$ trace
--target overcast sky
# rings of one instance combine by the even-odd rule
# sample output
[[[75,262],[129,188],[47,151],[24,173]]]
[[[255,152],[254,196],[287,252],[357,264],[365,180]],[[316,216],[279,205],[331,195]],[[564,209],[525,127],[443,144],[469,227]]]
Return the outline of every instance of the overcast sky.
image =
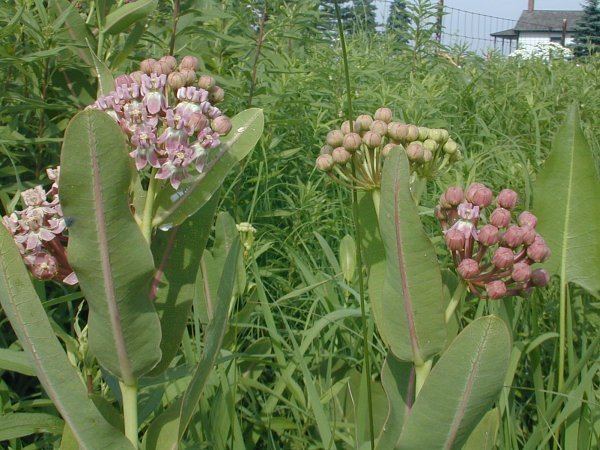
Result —
[[[527,9],[528,4],[528,0],[503,0],[499,1],[489,0],[445,0],[446,5],[452,7],[495,16],[512,19],[517,19],[523,9]],[[535,8],[549,10],[582,10],[581,6],[582,0],[535,0]]]

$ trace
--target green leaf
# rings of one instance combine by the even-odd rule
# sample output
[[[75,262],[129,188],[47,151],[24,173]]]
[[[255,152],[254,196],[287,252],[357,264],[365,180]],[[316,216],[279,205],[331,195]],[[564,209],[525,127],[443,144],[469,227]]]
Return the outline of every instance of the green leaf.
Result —
[[[82,448],[92,449],[101,448],[113,448],[132,449],[129,441],[117,430],[106,422],[89,398],[79,375],[68,359],[66,354],[54,333],[17,248],[12,237],[4,227],[0,226],[0,303],[14,330],[22,346],[30,356],[41,384],[63,418],[70,426]]]
[[[176,191],[168,185],[164,185],[158,194],[156,202],[157,208],[152,225],[175,226],[179,224],[205,204],[222,184],[225,178],[232,168],[247,156],[257,143],[263,131],[264,119],[262,110],[257,108],[251,108],[240,113],[232,118],[232,131],[222,138],[222,157],[209,164],[204,173],[199,175],[191,181],[182,183],[180,189]]]
[[[152,377],[166,370],[178,351],[191,309],[195,291],[196,278],[201,260],[212,226],[220,195],[216,194],[213,198],[191,217],[181,225],[166,232],[157,232],[152,243],[152,251],[155,257],[156,273],[153,281],[154,303],[161,323],[162,335],[161,345],[162,357],[158,365],[149,373]]]
[[[508,328],[500,318],[493,316],[486,316],[474,321],[457,336],[431,371],[422,388],[407,420],[396,448],[404,450],[419,449],[443,449],[447,450],[461,448],[482,417],[496,400],[502,388],[505,374],[508,368],[511,344]]]
[[[444,348],[446,337],[446,329],[443,310],[443,288],[441,274],[434,248],[423,230],[417,207],[412,198],[409,187],[409,162],[404,152],[393,152],[391,157],[387,159],[383,169],[380,214],[380,230],[386,253],[385,277],[381,294],[371,298],[375,320],[382,338],[397,358],[420,365]],[[380,268],[378,278],[382,279]]]
[[[13,413],[3,415],[0,424],[0,441],[4,441],[24,437],[32,434],[41,433],[60,434],[63,427],[63,420],[56,416],[44,413]]]
[[[66,13],[64,27],[69,36],[72,43],[73,50],[89,67],[93,64],[91,55],[86,42],[94,46],[96,45],[96,39],[79,13],[75,5],[67,0],[51,0],[49,3],[51,8],[59,17]]]
[[[463,450],[494,450],[496,447],[496,442],[500,421],[500,415],[498,409],[494,408],[486,413],[471,434],[462,449]]]
[[[354,278],[356,269],[356,246],[353,237],[349,235],[345,235],[340,242],[339,254],[340,264],[344,278],[348,282],[352,282]]]
[[[104,62],[100,60],[93,50],[88,40],[87,43],[90,50],[90,53],[95,71],[95,75],[98,80],[98,96],[105,96],[111,92],[115,90],[115,82],[111,71]]]
[[[0,348],[0,370],[7,370],[31,376],[35,376],[35,369],[30,357],[26,352]]]
[[[157,0],[138,0],[138,1],[126,4],[121,6],[106,16],[105,25],[104,29],[102,31],[107,34],[117,34],[123,31],[131,25],[146,18],[150,13],[156,9],[157,4]]]
[[[153,368],[160,359],[160,323],[155,309],[149,297],[149,291],[153,277],[154,265],[150,249],[130,211],[128,194],[132,173],[124,135],[117,124],[105,113],[94,110],[86,110],[77,114],[67,127],[61,157],[61,202],[65,216],[70,221],[68,256],[89,305],[89,347],[102,366],[128,384],[133,384],[139,376]]]
[[[600,184],[593,156],[581,128],[577,106],[573,105],[568,112],[566,120],[556,133],[550,154],[534,185],[534,211],[538,217],[538,230],[550,247],[553,256],[544,265],[550,272],[579,285],[596,296],[600,295]]]

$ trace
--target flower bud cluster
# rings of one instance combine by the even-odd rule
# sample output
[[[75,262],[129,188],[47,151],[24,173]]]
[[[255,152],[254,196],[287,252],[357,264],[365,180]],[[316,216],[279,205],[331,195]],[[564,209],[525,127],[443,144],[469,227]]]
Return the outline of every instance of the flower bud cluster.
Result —
[[[137,169],[141,170],[148,166],[154,168],[156,179],[168,179],[173,188],[177,189],[182,181],[189,176],[193,168],[201,174],[214,152],[209,151],[220,146],[220,138],[231,130],[232,123],[215,105],[224,99],[224,92],[209,75],[197,75],[198,58],[186,55],[179,63],[173,56],[167,55],[158,60],[148,59],[141,62],[140,70],[115,78],[115,90],[99,98],[91,107],[104,111],[113,117],[127,135],[132,149],[130,156],[134,158]]]
[[[326,141],[316,161],[316,168],[327,173],[335,180],[348,186],[352,180],[357,188],[368,190],[379,188],[381,180],[381,171],[385,159],[392,151],[405,151],[411,164],[411,171],[417,173],[420,177],[431,178],[454,162],[461,159],[461,153],[456,142],[451,139],[447,130],[441,129],[431,129],[408,124],[393,120],[393,113],[389,108],[381,107],[372,116],[365,114],[358,116],[354,122],[345,121],[340,128],[332,130],[327,134]],[[355,160],[356,176],[352,174],[347,165],[351,160]]]
[[[514,221],[515,209],[518,202],[518,194],[510,189],[503,189],[495,199],[492,190],[480,183],[472,183],[465,192],[459,187],[450,187],[442,195],[436,210],[436,216],[443,227],[446,244],[451,253],[458,273],[465,281],[470,291],[476,296],[497,299],[507,296],[528,294],[534,286],[542,287],[548,284],[550,275],[543,269],[532,269],[533,264],[542,263],[550,257],[550,250],[543,238],[536,230],[537,218],[528,211],[521,212]]]
[[[48,192],[40,185],[22,192],[21,197],[25,208],[2,218],[2,223],[6,227],[13,237],[27,267],[34,277],[41,280],[52,280],[59,281],[72,285],[78,283],[77,278],[67,260],[66,253],[67,236],[65,235],[66,225],[59,202],[58,187],[58,179],[60,171],[60,166],[55,169],[47,169],[48,176],[53,183],[51,188]]]

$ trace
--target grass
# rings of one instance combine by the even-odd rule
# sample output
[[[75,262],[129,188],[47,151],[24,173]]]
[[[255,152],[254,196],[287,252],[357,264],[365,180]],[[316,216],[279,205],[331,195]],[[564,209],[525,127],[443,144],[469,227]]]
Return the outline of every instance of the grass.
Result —
[[[318,21],[312,1],[274,2],[265,25],[264,43],[257,38],[259,17],[247,13],[243,2],[223,1],[218,7],[202,6],[180,17],[175,53],[197,55],[228,93],[226,109],[231,112],[247,107],[250,91],[252,105],[266,110],[266,132],[242,172],[231,177],[221,209],[230,211],[237,221],[251,221],[259,233],[245,261],[247,268],[219,364],[210,381],[194,426],[190,430],[190,442],[204,442],[205,448],[311,449],[324,448],[354,448],[357,437],[367,442],[364,399],[358,394],[364,357],[357,274],[351,281],[342,278],[338,252],[340,240],[353,232],[349,194],[314,170],[314,160],[327,130],[343,120],[345,86],[338,44],[316,32]],[[525,208],[531,205],[531,185],[548,152],[551,139],[569,104],[579,101],[586,133],[597,156],[600,132],[600,58],[571,62],[519,62],[493,56],[488,59],[445,51],[450,58],[438,56],[435,48],[420,48],[416,65],[414,52],[392,36],[368,36],[357,32],[347,42],[355,112],[364,113],[386,104],[402,119],[427,126],[448,128],[466,152],[459,169],[430,185],[424,197],[424,221],[435,242],[439,231],[430,211],[445,185],[483,180],[494,188],[511,187],[523,195]],[[595,448],[600,438],[598,339],[600,312],[598,301],[576,288],[569,289],[565,394],[557,393],[558,287],[558,282],[528,299],[510,299],[496,303],[468,300],[461,307],[461,328],[471,319],[494,312],[509,322],[514,341],[511,365],[499,403],[501,415],[499,449]],[[94,93],[91,72],[71,54],[70,43],[38,4],[21,1],[2,10],[0,23],[7,24],[22,4],[31,3],[12,32],[0,34],[0,83],[3,88],[0,105],[0,197],[4,211],[11,211],[17,191],[42,179],[45,166],[57,163],[61,137],[69,117],[92,100]],[[186,379],[185,365],[195,363],[203,318],[193,316],[178,365],[147,389],[139,405],[142,424],[153,406],[165,404],[179,392]],[[52,410],[34,378],[0,371],[0,412]],[[162,55],[170,44],[171,14],[166,6],[153,18],[143,39],[119,68],[123,72],[145,57]],[[46,287],[48,312],[62,330],[86,340],[79,298],[51,301],[68,293],[55,285]],[[382,401],[378,377],[385,350],[368,319],[375,424],[381,423]],[[96,389],[110,399],[112,394],[84,346],[61,334],[74,362],[91,373]],[[51,434],[9,441],[8,448],[50,448],[58,439]],[[0,347],[18,347],[1,311]],[[69,89],[67,78],[81,89]],[[442,247],[439,253],[448,268]]]

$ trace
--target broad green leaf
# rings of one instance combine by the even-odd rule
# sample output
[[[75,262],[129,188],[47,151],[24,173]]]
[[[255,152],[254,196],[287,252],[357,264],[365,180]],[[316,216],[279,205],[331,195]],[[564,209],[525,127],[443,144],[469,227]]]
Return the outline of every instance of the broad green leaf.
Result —
[[[78,10],[75,5],[67,0],[51,0],[49,3],[50,8],[59,16],[67,14],[64,24],[65,29],[69,36],[73,50],[87,65],[93,66],[92,56],[86,43],[87,42],[96,47],[96,39],[83,19],[80,15]]]
[[[493,316],[486,316],[474,321],[461,332],[442,355],[426,380],[409,415],[396,448],[404,450],[439,449],[460,449],[480,420],[498,398],[509,363],[511,344],[508,328],[500,318]]]
[[[204,173],[199,175],[188,182],[184,182],[177,192],[165,183],[157,196],[156,204],[157,208],[153,221],[153,226],[175,226],[179,224],[205,204],[222,184],[230,170],[248,155],[258,141],[263,131],[264,119],[262,110],[257,108],[251,108],[240,113],[232,118],[232,131],[221,139],[223,143],[221,147],[222,157],[209,164]]]
[[[538,230],[550,247],[553,256],[544,265],[550,272],[579,285],[596,296],[600,295],[600,182],[591,150],[582,131],[577,106],[573,105],[568,111],[566,120],[556,133],[550,154],[534,185],[534,211],[538,218]]]
[[[381,294],[373,297],[372,302],[376,324],[383,340],[398,359],[421,364],[443,349],[446,338],[446,331],[443,309],[443,288],[441,274],[434,248],[423,230],[417,208],[412,198],[409,187],[409,162],[404,152],[393,152],[391,157],[387,159],[383,169],[380,214],[380,230],[386,253],[385,276]],[[381,270],[377,278],[381,279]]]
[[[387,417],[377,442],[377,450],[393,449],[398,440],[409,411],[414,401],[415,377],[413,366],[411,363],[403,362],[398,360],[389,352],[381,370],[381,379],[388,401]]]
[[[471,434],[462,449],[463,450],[494,450],[496,447],[496,442],[500,421],[500,415],[498,409],[494,408],[486,413]]]
[[[352,282],[354,278],[356,269],[356,247],[354,239],[349,235],[345,235],[340,242],[339,254],[340,264],[344,278],[348,282]]]
[[[121,6],[106,16],[105,25],[104,29],[102,31],[107,34],[117,34],[123,31],[131,25],[146,18],[150,13],[156,9],[157,4],[157,0],[136,0],[138,1],[125,4]]]
[[[26,352],[0,348],[0,370],[7,370],[31,376],[35,376],[35,369],[30,356]]]
[[[90,50],[90,54],[93,62],[93,65],[98,82],[98,96],[106,96],[111,92],[115,90],[115,84],[113,76],[110,70],[103,61],[100,60],[91,47],[89,41],[87,41]]]
[[[56,416],[44,413],[12,413],[2,415],[0,422],[0,441],[4,441],[24,437],[32,434],[41,433],[60,434],[63,427],[63,420]]]
[[[117,430],[107,423],[88,397],[86,389],[54,333],[17,248],[12,237],[4,227],[0,225],[0,303],[14,330],[21,344],[30,356],[41,384],[63,418],[72,429],[81,447],[85,449],[115,448],[132,449],[129,441]]]
[[[158,365],[150,372],[151,376],[157,375],[167,368],[178,351],[188,319],[194,297],[196,277],[199,269],[200,261],[210,233],[219,198],[217,193],[213,198],[191,217],[181,225],[166,232],[158,231],[153,239],[152,248],[155,260],[156,271],[152,286],[151,297],[155,296],[154,303],[161,323],[162,335],[161,345],[162,357]]]
[[[139,376],[153,368],[160,359],[160,346],[161,334],[158,316],[149,296],[154,267],[151,251],[130,211],[128,194],[132,173],[124,136],[118,125],[105,113],[94,110],[86,110],[76,115],[67,127],[61,157],[61,202],[65,216],[70,221],[68,254],[70,262],[78,277],[81,288],[89,304],[88,332],[90,349],[102,366],[128,384],[133,384]]]

